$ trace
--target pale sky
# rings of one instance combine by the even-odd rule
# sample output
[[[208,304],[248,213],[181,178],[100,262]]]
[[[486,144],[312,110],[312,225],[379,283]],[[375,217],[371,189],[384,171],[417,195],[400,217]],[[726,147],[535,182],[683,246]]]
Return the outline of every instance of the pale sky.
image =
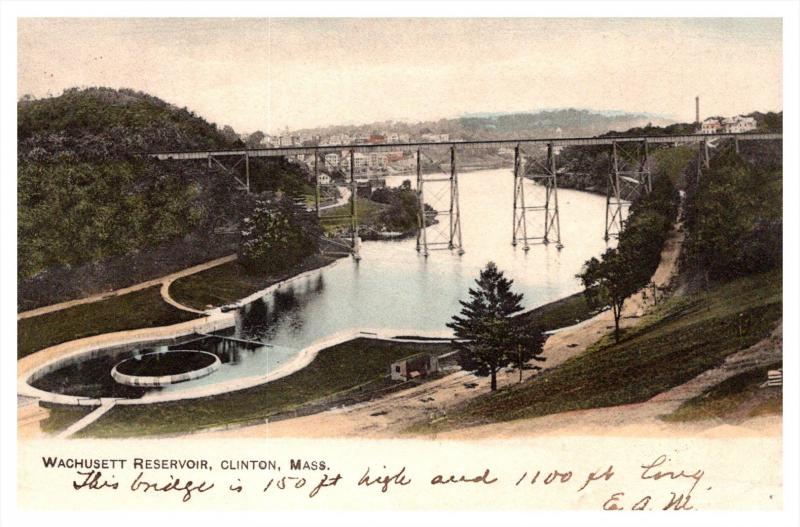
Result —
[[[694,121],[694,96],[701,96],[701,116],[782,110],[782,28],[780,19],[193,19],[38,19],[18,20],[18,95],[58,95],[66,87],[98,85],[142,90],[189,109],[218,124],[230,124],[239,132],[262,130],[273,133],[286,126],[292,129],[339,124],[358,124],[389,119],[415,121],[452,117],[475,112],[531,111],[539,108],[570,107],[655,113],[686,121]]]

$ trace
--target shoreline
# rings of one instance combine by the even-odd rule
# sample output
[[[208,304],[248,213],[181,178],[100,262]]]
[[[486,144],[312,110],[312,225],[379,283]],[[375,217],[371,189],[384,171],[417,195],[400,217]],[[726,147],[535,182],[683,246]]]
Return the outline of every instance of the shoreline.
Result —
[[[103,334],[88,338],[89,342],[79,340],[67,342],[41,350],[32,354],[42,366],[53,367],[56,360],[75,359],[92,352],[101,353],[115,346],[119,347],[168,339],[200,332],[216,332],[233,326],[235,314],[223,311],[223,307],[246,305],[294,281],[316,273],[341,262],[340,258],[327,264],[276,282],[233,302],[215,307],[204,312],[206,316],[186,323]],[[360,338],[397,339],[397,342],[410,342],[431,343],[433,339],[440,340],[449,338],[449,332],[429,332],[413,329],[380,328],[371,335],[371,329],[355,326],[324,337],[306,346],[287,362],[274,371],[260,375],[252,375],[216,385],[196,387],[182,392],[163,394],[162,398],[145,397],[135,400],[119,400],[120,406],[205,398],[267,384],[301,370],[314,361],[320,352],[341,343]],[[532,308],[519,315],[532,316],[582,293],[574,293]],[[99,399],[73,397],[68,401],[65,396],[55,404],[88,406],[100,404]],[[17,392],[19,396],[36,398],[45,402],[52,396],[42,397],[40,393],[32,388]],[[18,378],[23,376],[24,371],[40,370],[40,366],[21,367],[18,363]],[[573,325],[575,321],[565,320],[559,327],[567,327]],[[43,352],[50,352],[50,355],[38,356]]]
[[[176,339],[198,333],[211,333],[235,326],[235,314],[231,312],[223,312],[220,306],[207,311],[203,317],[173,325],[134,329],[101,334],[60,343],[37,351],[17,360],[17,395],[34,399],[55,404],[73,406],[97,406],[101,403],[100,398],[77,396],[71,396],[49,392],[35,388],[30,383],[40,376],[87,356],[94,356],[120,348],[149,343],[153,344],[168,343]],[[302,279],[340,262],[341,258],[319,267],[305,271],[270,285],[265,288],[244,298],[249,303],[293,281]],[[119,399],[117,404],[135,404],[122,402],[129,399]]]

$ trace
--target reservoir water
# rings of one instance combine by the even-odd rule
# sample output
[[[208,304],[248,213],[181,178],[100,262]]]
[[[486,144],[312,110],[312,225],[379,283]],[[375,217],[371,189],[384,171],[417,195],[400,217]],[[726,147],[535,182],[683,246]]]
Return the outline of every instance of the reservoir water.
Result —
[[[459,174],[459,186],[464,255],[446,250],[432,251],[427,258],[415,251],[415,239],[363,242],[360,262],[348,258],[283,286],[241,309],[237,315],[237,326],[227,334],[271,344],[258,347],[211,339],[193,343],[191,347],[217,353],[224,364],[208,377],[159,389],[163,391],[179,390],[277,371],[311,343],[343,331],[353,329],[390,329],[394,335],[449,334],[445,324],[460,310],[459,299],[465,299],[480,270],[491,260],[514,282],[513,290],[523,294],[524,307],[533,308],[581,290],[576,276],[586,259],[600,254],[607,246],[603,239],[605,200],[603,196],[563,189],[558,191],[563,249],[559,251],[554,244],[531,246],[529,251],[511,245],[512,227],[513,177],[509,169],[497,169]],[[102,373],[124,358],[149,350],[141,348],[120,352],[54,372],[35,383],[44,389],[72,394],[137,397],[147,390],[118,387],[104,378]],[[543,202],[544,189],[526,180],[526,204],[533,205]],[[529,212],[530,232],[540,235],[543,230],[543,212]],[[433,200],[444,191],[426,183],[426,200]],[[391,177],[387,184],[397,187],[406,177]],[[432,225],[429,229],[429,241],[441,227]],[[92,383],[78,381],[92,371]]]

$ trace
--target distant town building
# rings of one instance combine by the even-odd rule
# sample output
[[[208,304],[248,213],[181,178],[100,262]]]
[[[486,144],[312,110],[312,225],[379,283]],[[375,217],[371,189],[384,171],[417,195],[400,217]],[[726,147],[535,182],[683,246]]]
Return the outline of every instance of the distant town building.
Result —
[[[734,116],[723,120],[723,128],[728,133],[742,133],[755,130],[757,126],[756,120],[752,117]]]
[[[353,154],[353,160],[354,164],[353,171],[356,172],[362,172],[366,170],[368,162],[366,154],[361,153],[357,152]],[[341,169],[349,173],[350,169],[350,156],[349,152],[344,152],[341,159]]]
[[[718,119],[710,118],[703,121],[701,125],[701,130],[700,130],[702,134],[709,134],[720,133],[722,129],[722,125]]]
[[[339,168],[339,161],[340,159],[339,154],[333,153],[327,153],[324,158],[325,167],[329,170],[335,170]]]
[[[278,137],[277,146],[282,147],[286,147],[301,146],[300,138],[298,136],[286,135],[282,135]]]
[[[448,142],[450,139],[449,134],[422,134],[421,138],[423,142]]]
[[[319,173],[318,176],[318,180],[320,185],[326,186],[331,184],[331,177],[327,174],[323,173]]]
[[[387,154],[380,152],[371,152],[369,155],[369,168],[385,168],[387,164]]]
[[[371,134],[368,139],[369,143],[374,144],[386,143],[386,136],[378,134]]]
[[[335,134],[319,140],[319,144],[322,146],[335,146],[348,145],[352,143],[351,137],[347,134]]]
[[[365,144],[369,143],[370,134],[360,133],[355,133],[351,138],[351,143],[349,144]]]
[[[708,118],[701,123],[700,134],[727,133],[742,133],[755,130],[757,126],[756,120],[752,117],[746,117],[738,115],[720,120],[716,118]]]

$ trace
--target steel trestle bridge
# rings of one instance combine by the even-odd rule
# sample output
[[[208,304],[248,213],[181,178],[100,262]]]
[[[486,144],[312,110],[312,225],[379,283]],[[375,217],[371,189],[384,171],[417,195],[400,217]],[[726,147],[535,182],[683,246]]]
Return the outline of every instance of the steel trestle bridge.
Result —
[[[328,153],[346,153],[349,157],[349,183],[351,192],[348,214],[327,218],[340,219],[347,216],[350,232],[347,245],[354,258],[359,259],[359,239],[356,201],[357,191],[354,153],[411,151],[415,157],[418,231],[416,248],[427,257],[431,250],[441,249],[456,250],[463,255],[458,188],[457,153],[490,148],[512,148],[514,152],[513,176],[514,186],[512,244],[521,243],[527,252],[531,244],[555,242],[557,248],[562,249],[558,203],[558,177],[566,171],[557,167],[558,148],[568,146],[609,146],[610,164],[607,180],[605,239],[618,236],[623,227],[624,211],[639,196],[651,190],[651,177],[649,145],[665,145],[670,146],[691,145],[697,147],[697,177],[710,164],[711,150],[723,143],[738,152],[740,141],[767,141],[782,140],[781,133],[725,133],[717,134],[655,135],[487,140],[478,141],[423,142],[256,148],[217,150],[151,152],[145,155],[163,161],[196,160],[207,161],[209,168],[216,166],[229,173],[244,190],[250,191],[250,158],[313,156],[311,164],[316,184],[316,212],[320,215],[319,161]],[[442,208],[426,207],[425,187],[437,183],[447,185]],[[545,188],[543,203],[525,203],[524,179],[531,179]],[[440,241],[429,239],[425,227],[431,225],[433,217],[447,222]],[[544,230],[539,233],[529,232],[528,213],[544,215]],[[448,150],[447,170],[424,152]],[[422,156],[441,169],[441,174],[422,173]],[[244,180],[240,179],[234,169],[244,163]],[[543,162],[535,153],[546,151]],[[222,161],[233,159],[234,163],[229,167]]]

